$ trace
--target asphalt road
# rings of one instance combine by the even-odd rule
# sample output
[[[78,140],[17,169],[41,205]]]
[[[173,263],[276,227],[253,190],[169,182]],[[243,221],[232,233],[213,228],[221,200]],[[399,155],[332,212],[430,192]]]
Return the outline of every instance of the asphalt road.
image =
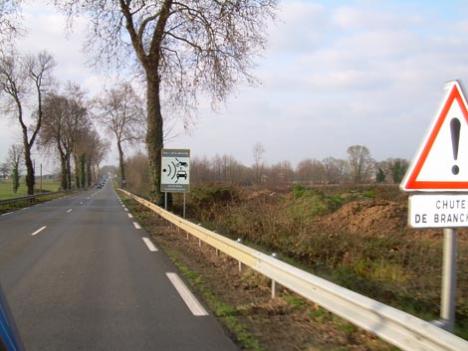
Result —
[[[111,186],[107,184],[102,190],[95,190],[41,204],[0,217],[0,281],[6,294],[27,351],[80,350],[238,350],[218,322],[209,314],[185,286],[170,260],[147,239],[147,235],[126,211]]]

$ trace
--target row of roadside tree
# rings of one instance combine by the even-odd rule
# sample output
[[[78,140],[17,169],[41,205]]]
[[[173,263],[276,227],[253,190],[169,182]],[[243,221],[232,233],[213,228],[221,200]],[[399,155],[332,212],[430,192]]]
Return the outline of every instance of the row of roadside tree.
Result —
[[[254,164],[246,165],[230,155],[217,155],[211,158],[196,156],[192,158],[190,169],[191,184],[196,185],[211,183],[220,183],[250,186],[251,185],[278,186],[289,185],[296,182],[311,185],[344,184],[368,184],[372,183],[391,184],[400,184],[408,167],[408,161],[402,158],[391,158],[381,161],[377,161],[372,158],[368,148],[361,145],[350,146],[347,150],[347,159],[328,157],[322,160],[312,159],[305,159],[301,161],[294,167],[288,160],[270,164],[265,161],[265,148],[260,144],[256,144],[253,149]],[[144,153],[139,153],[126,160],[126,170],[128,186],[131,190],[141,194],[146,194],[151,190],[148,185],[150,177],[148,165],[148,158]]]

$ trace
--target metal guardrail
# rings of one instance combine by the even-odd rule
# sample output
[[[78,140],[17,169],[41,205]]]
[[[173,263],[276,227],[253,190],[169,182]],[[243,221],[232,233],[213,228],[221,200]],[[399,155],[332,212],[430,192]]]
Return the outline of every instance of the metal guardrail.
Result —
[[[206,229],[165,210],[154,204],[123,189],[118,190],[145,206],[176,226],[242,263],[287,288],[358,326],[377,335],[388,342],[404,350],[419,351],[457,351],[468,350],[468,342],[426,321],[330,282],[251,248],[247,246]]]
[[[5,205],[7,205],[15,203],[24,201],[28,201],[32,202],[38,198],[38,197],[50,195],[57,195],[65,192],[61,191],[58,191],[60,192],[52,192],[40,193],[38,194],[25,196],[13,198],[8,199],[0,200],[0,206]]]

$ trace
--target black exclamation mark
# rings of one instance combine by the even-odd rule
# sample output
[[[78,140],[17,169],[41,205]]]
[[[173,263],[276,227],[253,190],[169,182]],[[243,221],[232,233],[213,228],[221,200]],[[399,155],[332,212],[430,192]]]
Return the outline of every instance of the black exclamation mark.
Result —
[[[460,136],[460,130],[461,124],[460,122],[457,118],[453,118],[450,122],[451,135],[452,141],[452,145],[453,157],[455,161],[457,161],[458,155],[459,144]],[[452,172],[455,176],[459,173],[459,167],[455,164],[452,168]]]

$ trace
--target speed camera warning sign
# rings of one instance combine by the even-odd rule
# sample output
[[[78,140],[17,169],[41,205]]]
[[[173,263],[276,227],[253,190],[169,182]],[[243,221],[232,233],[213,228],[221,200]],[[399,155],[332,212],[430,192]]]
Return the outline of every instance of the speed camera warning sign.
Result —
[[[161,192],[189,192],[190,176],[190,150],[186,149],[162,149],[161,176]]]

